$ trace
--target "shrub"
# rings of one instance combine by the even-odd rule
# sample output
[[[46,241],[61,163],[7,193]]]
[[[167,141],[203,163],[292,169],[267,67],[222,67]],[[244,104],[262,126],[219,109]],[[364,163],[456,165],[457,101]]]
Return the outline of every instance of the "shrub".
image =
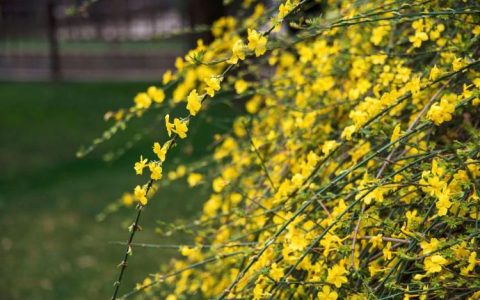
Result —
[[[115,112],[116,124],[107,134],[107,138],[131,120],[158,106],[185,107],[182,115],[165,114],[167,140],[153,142],[153,153],[147,153],[135,165],[135,173],[148,178],[145,185],[135,187],[129,201],[136,201],[138,212],[121,270],[123,275],[142,209],[151,201],[151,191],[162,178],[162,169],[172,147],[181,147],[196,119],[220,95],[238,103],[244,100],[247,113],[235,120],[231,133],[220,137],[213,156],[217,176],[212,178],[187,166],[170,175],[174,177],[186,176],[189,185],[212,184],[212,194],[205,202],[201,215],[191,226],[193,245],[178,246],[182,259],[174,259],[157,274],[150,275],[125,297],[145,291],[145,296],[160,296],[169,299],[187,299],[193,296],[222,299],[407,299],[460,298],[480,299],[480,283],[477,253],[479,232],[479,126],[480,80],[479,65],[480,7],[476,1],[286,1],[270,7],[245,0],[238,16],[223,17],[212,25],[213,42],[207,45],[201,42],[184,57],[177,58],[175,70],[164,73],[163,83],[137,95],[131,108]]]

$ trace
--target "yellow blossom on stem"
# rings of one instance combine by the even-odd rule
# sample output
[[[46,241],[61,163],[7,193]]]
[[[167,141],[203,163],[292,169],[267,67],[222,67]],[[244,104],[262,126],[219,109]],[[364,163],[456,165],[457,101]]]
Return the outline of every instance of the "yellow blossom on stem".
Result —
[[[436,254],[425,258],[424,263],[424,268],[427,272],[427,274],[436,273],[441,272],[443,266],[447,264],[448,262],[443,256]]]
[[[431,80],[435,80],[440,77],[441,73],[442,73],[439,68],[435,65],[434,65],[430,71],[429,78]]]
[[[290,0],[287,0],[287,1],[279,6],[278,18],[283,19],[294,7],[294,6]]]
[[[440,243],[439,239],[433,238],[429,241],[431,242],[423,241],[420,244],[420,245],[422,249],[422,254],[424,254],[424,255],[434,251],[435,250],[439,247]]]
[[[401,125],[399,124],[397,124],[394,129],[391,136],[390,141],[391,142],[393,142],[399,139],[401,135]]]
[[[188,132],[188,128],[186,122],[179,120],[181,119],[175,118],[174,121],[175,129],[173,130],[177,133],[179,137],[183,139],[187,136],[186,132]]]
[[[157,180],[161,179],[162,175],[162,169],[160,165],[160,164],[154,162],[150,162],[148,166],[151,173],[151,179],[156,180]]]
[[[383,247],[382,253],[383,251],[383,256],[384,260],[391,260],[393,255],[393,254],[391,250],[391,246],[392,248],[391,242],[388,242],[384,248]]]
[[[165,117],[165,123],[167,132],[169,136],[170,137],[172,133],[174,126],[174,124],[172,123],[170,123],[170,117],[168,113]]]
[[[330,141],[326,141],[322,147],[322,153],[323,153],[327,156],[328,156],[330,152],[334,150],[338,147],[339,143],[338,143],[334,140],[328,140]]]
[[[165,161],[166,154],[168,149],[167,150],[167,145],[166,143],[163,147],[157,142],[155,142],[153,147],[153,151],[158,157],[161,162]]]
[[[380,44],[385,36],[390,32],[390,26],[377,26],[372,30],[372,34],[370,38],[370,40],[373,44],[377,46],[380,45]]]
[[[241,94],[246,91],[248,87],[248,83],[245,81],[241,79],[235,82],[234,87],[237,94]]]
[[[152,100],[147,93],[141,92],[143,93],[139,93],[135,96],[134,100],[136,108],[141,109],[147,109],[151,106]]]
[[[279,267],[276,263],[273,263],[271,266],[270,272],[269,273],[270,277],[276,281],[279,281],[284,275],[284,273],[283,268]]]
[[[357,129],[355,125],[351,125],[346,127],[345,127],[343,131],[342,130],[341,138],[346,139],[344,140],[350,141],[352,138],[352,134],[356,132]]]
[[[340,288],[343,284],[348,282],[347,277],[344,275],[348,274],[348,272],[343,265],[339,264],[336,265],[335,265],[330,269],[328,269],[328,273],[326,281],[328,283],[334,285],[338,288]]]
[[[191,91],[187,98],[187,105],[186,107],[189,111],[191,115],[195,116],[197,113],[201,108],[202,103],[202,99],[198,94],[196,89],[195,89]]]
[[[456,58],[452,63],[452,67],[453,71],[458,71],[465,65],[465,61],[460,57],[461,58]]]
[[[153,101],[157,103],[161,103],[163,102],[165,98],[165,94],[163,90],[154,86],[150,86],[147,90],[147,93],[150,98],[154,100]]]
[[[480,25],[476,25],[473,29],[472,32],[475,36],[479,36],[480,34]]]
[[[165,85],[171,81],[173,77],[171,70],[167,70],[163,75],[162,80],[162,84]]]
[[[202,181],[203,177],[201,174],[197,173],[190,173],[187,179],[187,181],[190,187],[193,187],[197,185]]]
[[[427,113],[427,119],[431,120],[437,126],[452,119],[452,114],[454,113],[455,109],[455,104],[451,103],[447,98],[443,97],[442,98],[440,102],[441,103],[434,103]]]
[[[214,97],[215,93],[215,92],[220,90],[220,85],[222,78],[221,78],[215,76],[211,76],[213,77],[206,78],[205,81],[206,85],[207,85],[205,89],[206,93],[211,97]]]
[[[262,55],[266,52],[267,38],[255,30],[253,29],[248,29],[248,42],[249,40],[248,47],[249,49],[255,52],[255,54],[257,57]]]
[[[139,201],[141,205],[145,206],[148,202],[147,198],[146,197],[146,190],[145,188],[140,186],[141,185],[137,185],[134,190],[134,196],[135,200]]]
[[[381,249],[383,242],[383,235],[381,234],[377,234],[379,235],[374,236],[370,239],[370,243],[371,241],[373,247],[375,247],[379,249]]]
[[[134,168],[137,175],[141,175],[143,174],[143,170],[147,165],[148,159],[143,159],[142,155],[140,158],[140,161],[136,162]]]
[[[246,46],[241,39],[238,39],[234,44],[232,48],[232,55],[228,61],[227,62],[227,63],[232,64],[237,64],[239,60],[244,60],[245,58],[245,50]]]
[[[474,251],[472,251],[469,256],[468,261],[468,265],[460,270],[462,275],[467,275],[474,270],[476,265],[477,265],[477,253]]]
[[[125,206],[131,206],[133,204],[134,198],[132,194],[130,193],[124,193],[121,198],[122,202]]]
[[[363,200],[364,200],[365,204],[370,205],[373,199],[374,200],[378,202],[381,203],[384,201],[384,188],[381,187],[377,187],[374,189],[365,196]]]
[[[222,178],[223,177],[219,177],[215,179],[214,179],[212,183],[213,190],[218,193],[222,191],[224,187],[229,183]]]
[[[322,291],[318,292],[317,295],[318,299],[327,300],[334,300],[338,299],[338,295],[336,291],[332,290],[330,286],[329,285],[325,285],[322,287]]]
[[[417,31],[416,31],[415,35],[409,37],[409,41],[412,43],[415,48],[417,48],[421,47],[422,43],[423,42],[428,40],[428,36],[425,32]]]
[[[444,188],[441,193],[440,192],[438,196],[438,200],[436,203],[436,208],[438,209],[438,213],[436,213],[440,216],[443,216],[447,214],[448,210],[452,205],[452,203],[450,200],[450,193],[448,188]]]

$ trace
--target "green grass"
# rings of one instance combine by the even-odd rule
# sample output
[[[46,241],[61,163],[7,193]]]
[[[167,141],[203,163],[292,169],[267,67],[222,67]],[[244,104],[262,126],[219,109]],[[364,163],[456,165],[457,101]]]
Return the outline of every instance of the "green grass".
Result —
[[[125,241],[128,234],[126,227],[130,224],[135,213],[133,209],[123,208],[102,222],[95,221],[95,216],[125,191],[142,182],[141,178],[135,176],[132,167],[141,153],[150,153],[152,141],[164,139],[164,125],[153,121],[159,111],[152,112],[141,121],[134,121],[125,132],[83,159],[76,159],[75,154],[81,144],[87,144],[107,127],[102,116],[107,110],[128,106],[135,93],[146,88],[148,83],[0,83],[0,221],[0,250],[2,265],[0,269],[0,289],[3,299],[106,299],[110,297],[118,271],[116,267],[125,251],[123,246],[109,244],[110,241]],[[154,233],[156,220],[169,221],[196,215],[209,188],[203,187],[195,191],[189,190],[183,180],[165,187],[154,197],[145,212],[141,223],[144,228],[136,238],[138,242],[169,243]],[[201,118],[194,120],[188,139],[183,141],[169,156],[170,167],[176,167],[173,161],[192,162],[208,154],[214,132],[223,132],[234,114],[219,103]],[[135,249],[120,291],[127,292],[147,274],[157,271],[160,264],[177,253],[171,250]],[[120,147],[142,128],[150,128],[144,139],[122,156],[110,163],[105,163],[101,158],[105,152]],[[226,123],[219,127],[221,121]]]

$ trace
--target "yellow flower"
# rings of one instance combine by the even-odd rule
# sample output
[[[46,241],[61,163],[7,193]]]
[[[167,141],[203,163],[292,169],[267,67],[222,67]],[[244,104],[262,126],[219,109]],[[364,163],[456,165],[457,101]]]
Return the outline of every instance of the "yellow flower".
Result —
[[[435,66],[431,69],[429,77],[430,80],[435,80],[440,77],[441,73],[442,73],[439,68],[435,65],[433,65]]]
[[[468,265],[463,268],[461,268],[461,274],[466,276],[467,275],[472,271],[474,270],[476,265],[477,265],[477,253],[474,251],[472,251],[469,256],[468,261]]]
[[[253,29],[248,29],[248,42],[249,40],[248,47],[249,49],[255,52],[255,54],[257,57],[262,55],[266,52],[267,38],[255,30]]]
[[[271,295],[270,294],[264,291],[264,285],[257,282],[259,281],[258,279],[253,290],[253,299],[255,300],[264,299]],[[261,276],[258,278],[263,278],[263,276]]]
[[[283,19],[294,7],[290,0],[287,0],[285,3],[280,5],[279,8],[278,18]]]
[[[404,300],[410,300],[412,297],[409,292],[409,287],[407,286],[403,299]]]
[[[371,241],[373,247],[375,247],[379,249],[381,249],[383,242],[383,235],[381,234],[377,234],[377,235],[372,237],[370,240],[370,243]]]
[[[443,216],[447,214],[448,210],[452,205],[452,203],[450,200],[450,192],[448,188],[444,188],[441,193],[438,194],[438,201],[436,202],[436,206],[438,210],[438,214],[439,216]]]
[[[153,151],[158,157],[161,162],[165,161],[166,154],[168,150],[168,144],[165,144],[162,148],[161,145],[157,142],[155,142],[153,147]]]
[[[392,259],[392,255],[391,246],[392,248],[391,242],[388,242],[385,247],[382,251],[383,252],[383,256],[384,260],[390,260]]]
[[[146,189],[138,185],[137,185],[134,190],[134,198],[141,203],[141,205],[145,206],[148,202],[148,200],[146,197]]]
[[[152,281],[150,277],[148,277],[144,279],[144,280],[141,284],[137,284],[136,287],[137,290],[144,289],[146,291],[150,291],[151,289]]]
[[[141,175],[143,174],[143,170],[146,166],[148,159],[143,159],[142,155],[140,158],[140,161],[135,163],[134,169],[135,169],[137,175]]]
[[[254,95],[245,105],[246,111],[252,114],[256,113],[259,109],[262,101],[262,97],[259,95]]]
[[[163,102],[165,98],[165,94],[163,90],[154,86],[150,86],[147,90],[147,93],[150,98],[154,100],[153,101],[157,103],[161,103]]]
[[[207,78],[204,80],[207,86],[205,89],[207,94],[211,97],[214,97],[216,91],[220,90],[220,85],[222,78],[216,77],[217,76],[214,76]]]
[[[307,165],[310,170],[313,170],[316,166],[320,158],[315,152],[311,151],[310,151],[307,156]]]
[[[419,77],[415,77],[409,82],[408,82],[406,86],[409,91],[414,95],[418,93],[420,93],[419,92],[421,88],[421,84],[420,79]]]
[[[455,105],[448,100],[448,98],[442,97],[440,103],[434,103],[427,113],[427,119],[431,120],[437,126],[447,121],[450,121],[455,110]]]
[[[322,289],[322,291],[317,293],[317,297],[318,299],[327,300],[334,300],[338,299],[338,295],[336,291],[332,291],[329,285],[324,285]]]
[[[241,94],[246,91],[248,87],[248,83],[245,81],[241,79],[235,82],[235,86],[234,87],[237,94]]]
[[[434,255],[426,258],[425,257],[424,264],[424,268],[427,272],[427,274],[436,273],[441,272],[443,266],[447,264],[448,262],[447,260],[440,255]]]
[[[178,135],[179,137],[183,139],[187,136],[186,132],[188,132],[188,128],[186,124],[186,122],[184,122],[177,118],[174,119],[175,130],[174,130]]]
[[[401,125],[399,124],[397,124],[394,129],[392,133],[390,141],[391,143],[399,139],[401,135]]]
[[[163,75],[162,80],[162,84],[165,85],[171,81],[173,77],[172,74],[171,70],[167,70]]]
[[[363,200],[364,200],[365,204],[370,205],[372,201],[372,200],[376,200],[377,202],[382,203],[384,200],[384,188],[380,187],[376,187],[375,189],[370,192],[365,196]]]
[[[201,260],[202,255],[201,252],[201,248],[199,247],[195,247],[181,246],[180,248],[180,252],[183,256],[188,257],[189,260],[192,261],[196,261]]]
[[[327,157],[331,151],[336,149],[339,144],[334,140],[328,140],[330,141],[326,141],[322,147],[322,151]]]
[[[165,117],[165,123],[166,127],[169,137],[171,136],[173,128],[174,128],[174,124],[172,123],[170,123],[169,115],[168,113]]]
[[[276,281],[279,281],[284,275],[284,273],[283,268],[279,267],[276,263],[273,263],[271,266],[270,272],[269,273],[270,277]]]
[[[385,36],[390,32],[390,26],[377,26],[372,30],[372,34],[370,38],[370,40],[373,44],[377,46],[380,45],[380,44]]]
[[[461,58],[456,58],[452,63],[452,67],[453,71],[459,71],[465,64],[464,60]]]
[[[229,183],[222,178],[223,177],[219,177],[215,179],[214,179],[212,183],[213,190],[218,193],[222,191],[224,187]]]
[[[203,177],[201,174],[197,173],[190,173],[187,179],[187,181],[190,187],[193,187],[197,185],[202,181]]]
[[[349,141],[352,139],[352,134],[356,132],[357,129],[355,125],[352,125],[345,127],[341,135],[341,139],[342,138],[346,140]]]
[[[328,256],[329,252],[332,250],[338,249],[341,242],[342,241],[337,235],[328,233],[320,242],[320,245],[324,247],[323,255]]]
[[[424,241],[420,243],[420,245],[422,249],[422,254],[424,254],[424,255],[434,251],[435,250],[439,247],[440,242],[438,239],[434,238],[433,238],[429,241],[431,242]]]
[[[473,28],[472,33],[476,36],[480,35],[480,25],[477,25]]]
[[[151,99],[148,95],[147,93],[141,92],[143,93],[139,93],[135,96],[134,100],[136,108],[141,109],[148,109],[151,105],[152,100]]]
[[[232,48],[232,54],[231,58],[227,61],[227,63],[232,64],[237,64],[239,60],[244,60],[245,58],[245,50],[246,46],[241,39],[240,39],[236,41]]]
[[[373,64],[382,65],[384,64],[387,57],[387,55],[383,54],[377,54],[375,55],[371,55],[370,57]]]
[[[421,47],[422,43],[423,42],[428,40],[428,35],[424,32],[420,31],[416,31],[415,35],[409,37],[409,41],[412,43],[415,48],[417,48]]]
[[[124,193],[121,199],[123,204],[126,206],[131,206],[133,203],[134,199],[132,194],[130,193]]]
[[[151,179],[156,180],[157,180],[161,179],[162,175],[162,170],[161,166],[158,163],[152,162],[149,164],[149,168],[151,173]]]
[[[178,299],[174,294],[170,294],[164,299],[167,300],[178,300]]]
[[[335,285],[339,289],[343,284],[348,282],[347,278],[345,275],[349,273],[347,271],[343,265],[335,265],[330,269],[328,269],[328,273],[326,281],[327,283]]]
[[[480,77],[476,78],[471,82],[475,85],[476,88],[480,89]]]
[[[184,69],[183,68],[185,67],[185,64],[182,58],[181,57],[177,57],[175,61],[175,66],[179,72],[180,71]]]
[[[445,25],[443,24],[438,24],[435,29],[435,30],[430,31],[429,35],[430,39],[430,40],[434,41],[438,39],[441,35],[441,34],[445,29]]]
[[[200,109],[202,104],[202,99],[198,94],[196,89],[193,89],[188,96],[187,101],[188,102],[186,107],[189,111],[191,115],[195,116]]]

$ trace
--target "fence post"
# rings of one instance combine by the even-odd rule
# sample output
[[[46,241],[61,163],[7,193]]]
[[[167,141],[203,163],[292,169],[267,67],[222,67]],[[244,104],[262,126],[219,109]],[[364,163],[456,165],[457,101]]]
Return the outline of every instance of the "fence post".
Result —
[[[56,81],[61,79],[61,71],[59,51],[57,36],[57,24],[55,14],[55,5],[54,0],[49,0],[47,3],[47,35],[49,46],[49,58],[50,74],[51,80]]]

